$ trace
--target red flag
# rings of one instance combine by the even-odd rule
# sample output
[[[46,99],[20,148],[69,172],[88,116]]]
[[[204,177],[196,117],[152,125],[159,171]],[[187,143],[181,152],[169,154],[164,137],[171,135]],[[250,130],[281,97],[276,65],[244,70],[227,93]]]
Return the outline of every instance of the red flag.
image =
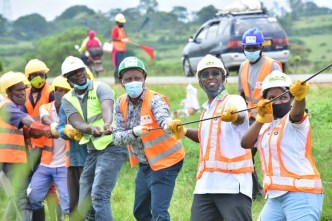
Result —
[[[150,59],[150,60],[154,60],[154,49],[152,47],[143,45],[138,45],[149,55]]]

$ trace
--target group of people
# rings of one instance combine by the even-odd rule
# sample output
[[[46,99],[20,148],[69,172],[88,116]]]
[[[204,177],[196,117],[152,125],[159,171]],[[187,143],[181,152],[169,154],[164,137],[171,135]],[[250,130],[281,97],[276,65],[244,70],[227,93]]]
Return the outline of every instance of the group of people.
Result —
[[[49,70],[45,63],[36,59],[29,61],[24,74],[17,72],[6,72],[0,79],[0,89],[7,94],[0,101],[0,144],[0,160],[5,176],[0,176],[8,180],[15,194],[8,191],[9,202],[4,220],[15,220],[18,216],[23,220],[45,220],[43,202],[47,195],[53,195],[52,199],[60,202],[62,212],[70,216],[70,220],[113,220],[110,198],[121,168],[128,156],[132,167],[138,166],[135,184],[134,217],[140,221],[172,220],[168,211],[175,186],[176,179],[183,166],[186,151],[180,139],[186,137],[199,144],[199,157],[191,215],[191,221],[212,220],[252,220],[251,212],[255,176],[252,149],[259,151],[263,175],[264,193],[268,199],[258,220],[319,220],[322,211],[323,195],[322,183],[311,153],[311,132],[309,119],[305,109],[305,100],[310,84],[298,81],[294,83],[282,72],[278,62],[263,55],[264,35],[256,28],[247,31],[242,38],[244,54],[248,59],[240,66],[239,81],[241,95],[229,94],[226,89],[227,71],[219,58],[207,54],[199,63],[197,69],[199,84],[208,97],[201,115],[201,121],[198,128],[185,128],[180,120],[172,119],[169,103],[166,96],[148,88],[145,84],[148,73],[144,63],[136,57],[126,57],[120,63],[117,70],[119,82],[127,92],[115,100],[113,90],[106,83],[95,80],[81,59],[69,55],[63,62],[61,68],[61,75],[54,79],[50,87],[46,82],[46,74]],[[250,112],[244,111],[248,107],[253,108]],[[257,187],[257,195],[262,192]]]

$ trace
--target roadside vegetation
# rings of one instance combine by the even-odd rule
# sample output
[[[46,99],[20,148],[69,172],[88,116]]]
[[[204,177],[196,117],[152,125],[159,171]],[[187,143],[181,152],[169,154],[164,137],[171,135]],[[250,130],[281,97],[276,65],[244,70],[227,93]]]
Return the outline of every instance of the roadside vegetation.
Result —
[[[32,58],[38,58],[44,61],[51,69],[50,76],[55,76],[59,74],[62,61],[69,55],[79,56],[78,52],[73,48],[76,44],[80,45],[82,40],[86,37],[87,29],[96,29],[97,36],[104,42],[110,42],[110,32],[115,23],[114,16],[119,12],[123,13],[128,21],[125,26],[126,32],[133,42],[153,47],[155,51],[155,61],[149,61],[149,57],[139,47],[129,43],[127,55],[135,55],[143,59],[149,68],[149,74],[157,76],[183,76],[181,61],[182,50],[190,37],[207,20],[214,16],[218,9],[211,5],[194,12],[190,12],[185,7],[175,6],[170,12],[158,11],[158,0],[140,0],[138,5],[124,10],[112,9],[106,13],[96,12],[86,6],[80,5],[70,7],[52,21],[46,21],[44,17],[38,14],[27,15],[10,22],[0,15],[0,30],[2,34],[0,38],[0,60],[3,66],[3,70],[0,74],[10,70],[23,71],[27,61]],[[332,33],[332,9],[324,7],[318,7],[314,2],[299,0],[289,0],[288,4],[291,11],[287,12],[277,2],[272,9],[267,9],[270,15],[276,15],[284,28],[289,38],[289,47],[292,55],[286,68],[286,73],[312,73],[322,68],[330,63],[332,59],[332,44],[329,44]],[[113,68],[110,54],[105,54],[103,58],[105,70],[100,76],[113,76]]]

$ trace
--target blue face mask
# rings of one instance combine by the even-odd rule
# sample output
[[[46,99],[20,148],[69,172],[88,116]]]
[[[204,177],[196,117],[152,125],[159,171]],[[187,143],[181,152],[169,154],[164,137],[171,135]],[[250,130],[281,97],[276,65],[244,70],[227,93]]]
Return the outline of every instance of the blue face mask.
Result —
[[[202,86],[201,82],[200,84],[201,88],[205,91],[208,97],[210,97],[214,98],[220,94],[225,88],[223,83],[221,83],[219,87],[215,90],[210,90]]]
[[[129,83],[124,84],[125,89],[128,94],[131,98],[136,98],[142,93],[143,89],[143,82],[138,81],[134,81]]]
[[[84,85],[80,85],[74,84],[73,85],[74,88],[80,90],[85,90],[88,86],[90,82],[90,80],[88,79],[86,79],[86,83]]]
[[[246,51],[244,51],[244,53],[247,58],[250,62],[254,62],[258,60],[260,57],[260,55],[261,51],[259,50],[257,51],[252,52]]]

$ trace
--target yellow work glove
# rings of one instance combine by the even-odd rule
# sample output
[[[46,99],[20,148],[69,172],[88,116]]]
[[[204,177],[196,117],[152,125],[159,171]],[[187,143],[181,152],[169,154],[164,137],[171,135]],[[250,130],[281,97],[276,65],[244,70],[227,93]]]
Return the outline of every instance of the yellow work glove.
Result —
[[[297,81],[291,84],[290,89],[290,93],[294,96],[297,101],[299,101],[303,100],[307,93],[309,89],[309,83],[307,82],[303,84],[302,83],[300,80],[297,80]]]
[[[167,124],[168,130],[174,135],[177,140],[178,140],[184,137],[187,131],[187,129],[186,128],[182,126],[182,121],[180,120],[173,120],[168,123]]]
[[[74,137],[75,142],[76,141],[80,141],[82,139],[83,135],[81,133],[77,132]]]
[[[238,111],[236,106],[233,104],[232,103],[222,115],[221,117],[222,121],[229,122],[235,122],[238,118],[238,113],[236,113],[233,112],[237,112]],[[235,113],[234,114],[233,114],[231,113]]]
[[[79,132],[74,128],[73,128],[71,124],[66,124],[65,128],[64,129],[64,134],[70,139],[74,139],[75,135]]]
[[[54,138],[59,138],[59,135],[56,129],[56,128],[58,124],[56,122],[52,122],[50,126],[51,130],[51,133]]]
[[[256,117],[256,121],[262,123],[267,123],[272,122],[274,118],[273,117],[273,113],[272,102],[269,101],[271,100],[266,99],[262,99],[264,100],[261,100],[257,103],[258,113]],[[268,103],[269,102],[271,103]]]

